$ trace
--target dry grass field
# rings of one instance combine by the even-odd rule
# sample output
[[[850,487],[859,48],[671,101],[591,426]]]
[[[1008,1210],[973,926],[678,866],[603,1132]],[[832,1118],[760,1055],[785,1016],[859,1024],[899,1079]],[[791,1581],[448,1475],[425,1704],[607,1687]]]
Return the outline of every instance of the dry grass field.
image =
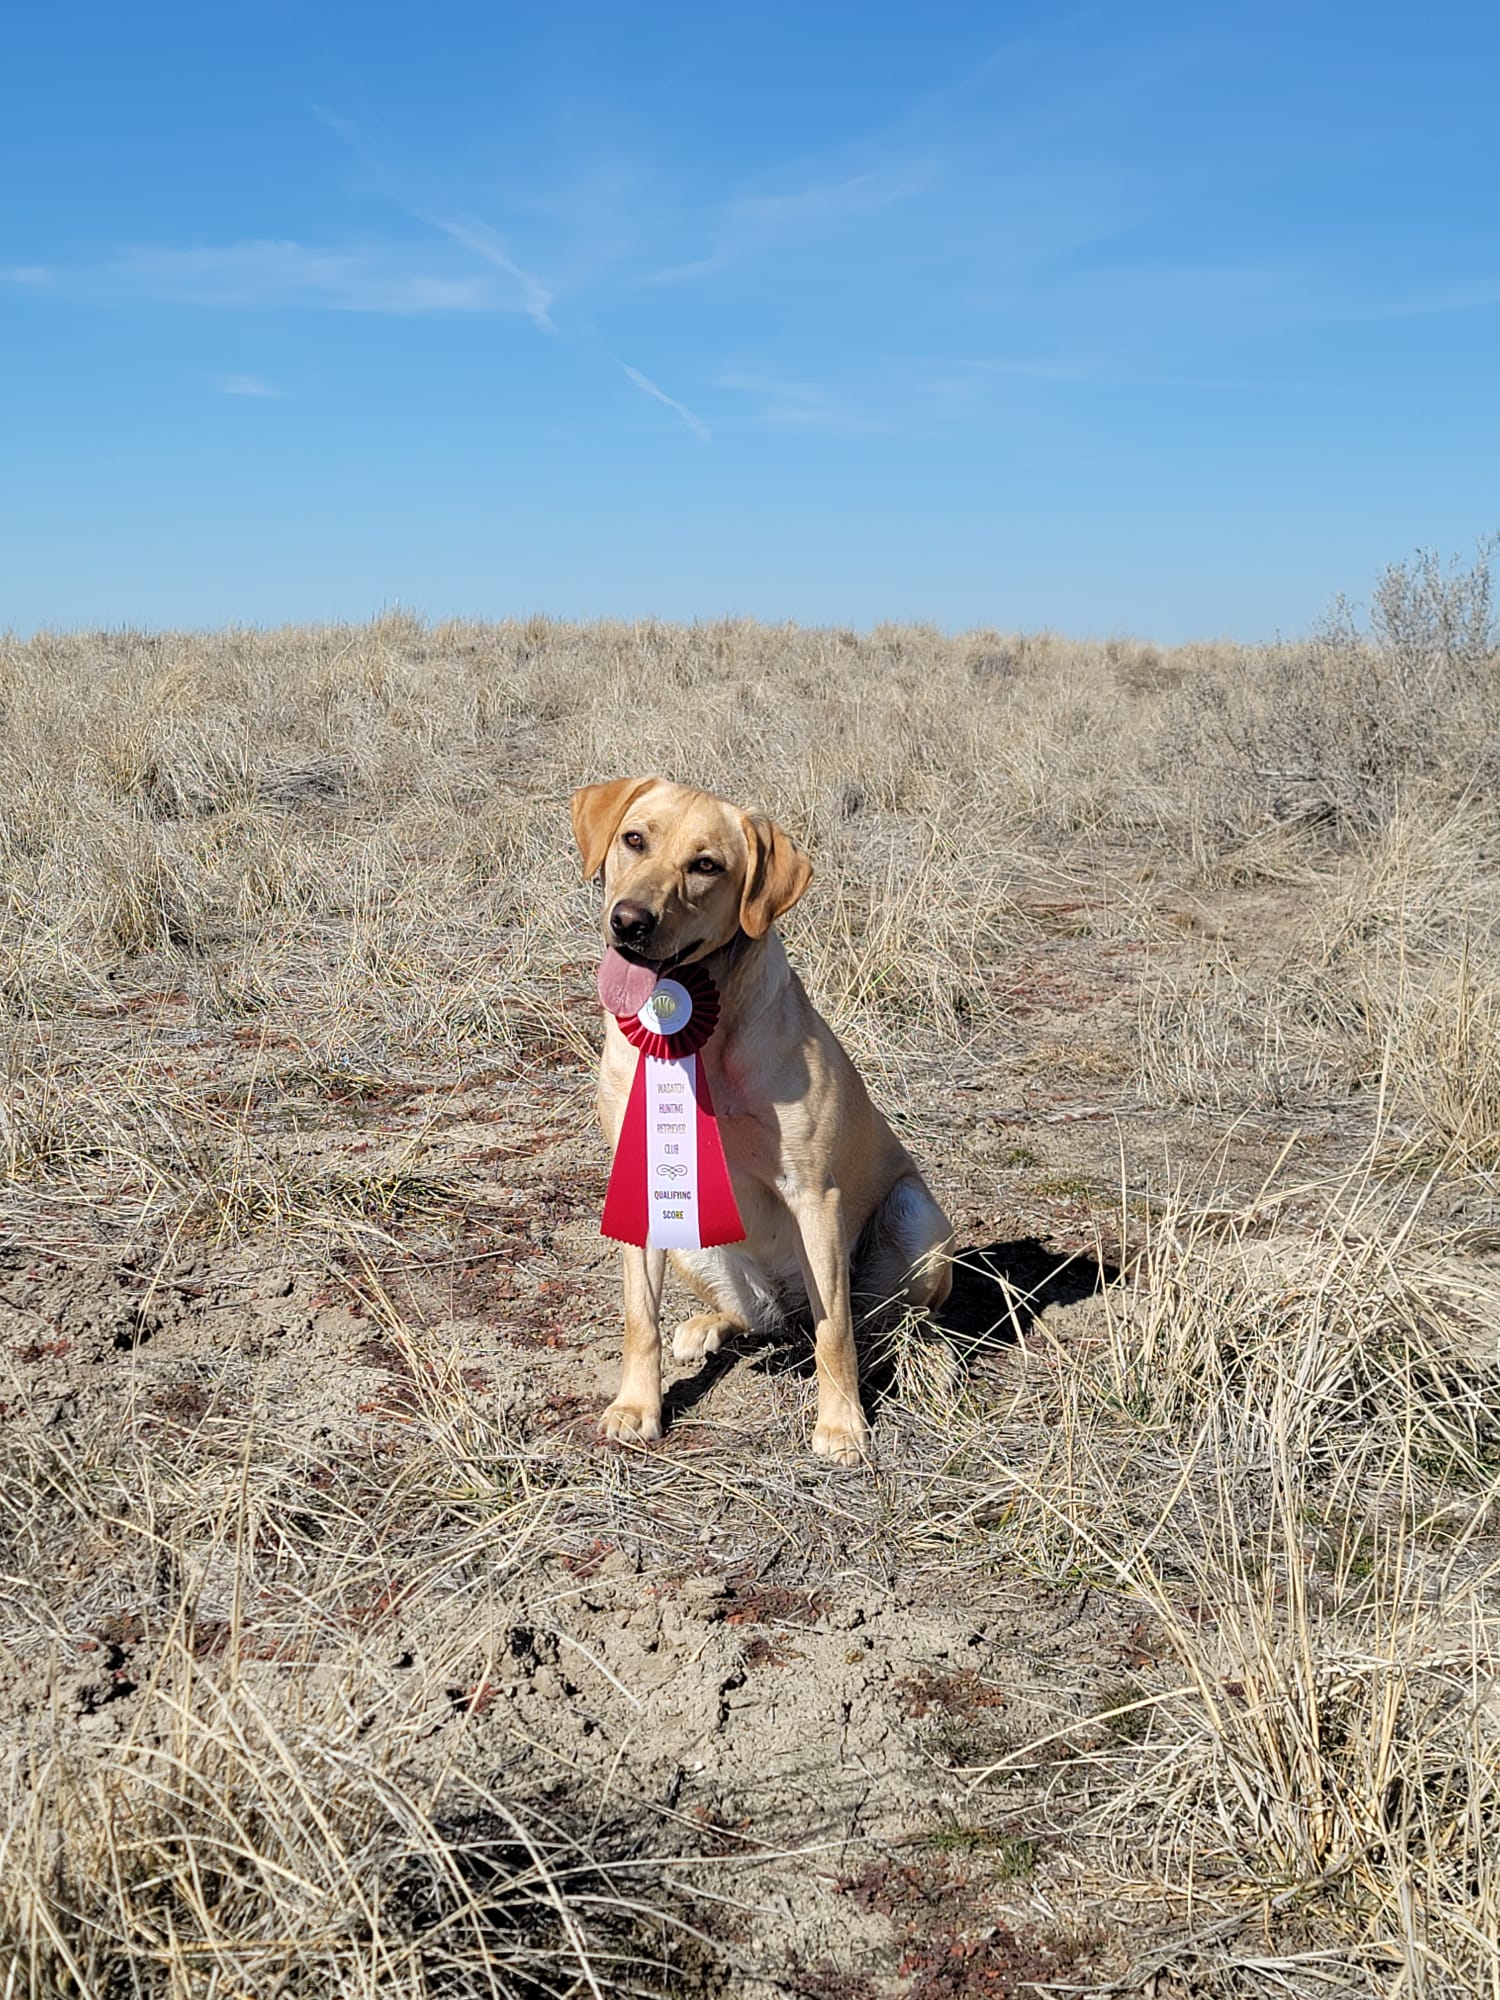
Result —
[[[7,1998],[696,1995],[973,2000],[1084,1989],[1145,1996],[1500,1995],[1500,662],[1484,551],[1467,570],[1418,559],[1381,579],[1369,619],[1279,647],[1178,649],[902,629],[424,624],[396,613],[362,629],[46,636],[0,644],[0,1990]],[[565,801],[587,779],[654,770],[766,807],[812,849],[818,880],[785,926],[790,954],[959,1225],[964,1267],[943,1321],[870,1327],[865,1357],[878,1466],[844,1474],[810,1458],[809,1343],[799,1330],[676,1373],[663,1443],[629,1451],[595,1441],[617,1353],[615,1255],[596,1233],[607,1167],[591,1115],[599,893],[578,883]]]

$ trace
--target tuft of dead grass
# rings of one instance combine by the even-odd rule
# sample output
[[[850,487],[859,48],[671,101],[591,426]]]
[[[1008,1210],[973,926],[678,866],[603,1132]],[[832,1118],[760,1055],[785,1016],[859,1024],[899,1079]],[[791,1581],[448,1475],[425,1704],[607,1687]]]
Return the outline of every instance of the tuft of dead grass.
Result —
[[[388,1473],[287,1456],[270,1427],[249,1417],[232,1444],[142,1422],[126,1451],[96,1436],[87,1452],[8,1445],[0,1535],[19,1584],[0,1630],[0,1663],[27,1663],[39,1630],[53,1689],[85,1670],[81,1711],[105,1724],[128,1697],[128,1724],[89,1735],[65,1725],[44,1686],[0,1767],[0,1959],[10,1992],[149,1995],[228,1990],[505,1996],[663,1992],[704,1950],[688,1906],[672,1885],[681,1864],[657,1828],[611,1824],[487,1767],[464,1740],[464,1715],[497,1684],[508,1588],[556,1509],[546,1490],[490,1482],[466,1502],[439,1497],[453,1476],[437,1459]],[[60,1510],[86,1559],[59,1567],[52,1510]],[[436,1767],[422,1749],[441,1730],[456,1739]],[[422,1629],[422,1659],[401,1650],[401,1631]]]
[[[1361,1967],[1375,1986],[1423,1993],[1486,1992],[1497,1973],[1500,1713],[1496,1706],[1500,1475],[1500,1288],[1493,1273],[1419,1248],[1421,1206],[1359,1176],[1329,1196],[1317,1232],[1266,1231],[1255,1210],[1227,1217],[1178,1205],[1153,1218],[1124,1291],[1104,1295],[1098,1341],[1027,1373],[1014,1413],[1032,1447],[976,1502],[1026,1562],[1053,1576],[1080,1570],[1139,1602],[1146,1616],[1134,1674],[1112,1706],[975,1773],[981,1787],[1046,1769],[1061,1822],[1104,1843],[1194,1925],[1217,1921],[1220,1941],[1271,1921],[1283,1944],[1262,1965],[1288,1981],[1320,1961]],[[1301,1930],[1307,1955],[1284,1952]]]

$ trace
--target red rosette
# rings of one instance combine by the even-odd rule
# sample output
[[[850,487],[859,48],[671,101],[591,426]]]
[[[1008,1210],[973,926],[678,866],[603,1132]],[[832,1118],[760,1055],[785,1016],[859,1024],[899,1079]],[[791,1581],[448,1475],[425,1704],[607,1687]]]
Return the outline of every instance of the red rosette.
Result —
[[[647,1026],[638,1015],[613,1016],[622,1033],[631,1044],[646,1055],[659,1059],[679,1059],[694,1054],[706,1044],[716,1030],[720,1009],[718,990],[711,976],[699,965],[693,964],[670,970],[659,978],[652,998],[664,986],[676,985],[684,991],[690,1003],[690,1016],[682,1028],[670,1034],[663,1034]],[[653,1003],[649,1000],[640,1013],[650,1012]]]

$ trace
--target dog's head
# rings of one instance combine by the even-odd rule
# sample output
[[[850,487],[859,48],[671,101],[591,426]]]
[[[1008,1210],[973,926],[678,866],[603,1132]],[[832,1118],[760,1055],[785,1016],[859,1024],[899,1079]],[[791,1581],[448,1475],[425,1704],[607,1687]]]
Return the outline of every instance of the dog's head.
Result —
[[[572,796],[572,821],[587,881],[602,873],[605,890],[603,921],[606,946],[631,964],[662,971],[703,958],[733,940],[741,930],[756,939],[800,899],[812,878],[811,862],[779,827],[714,795],[654,778],[635,778],[585,786]]]

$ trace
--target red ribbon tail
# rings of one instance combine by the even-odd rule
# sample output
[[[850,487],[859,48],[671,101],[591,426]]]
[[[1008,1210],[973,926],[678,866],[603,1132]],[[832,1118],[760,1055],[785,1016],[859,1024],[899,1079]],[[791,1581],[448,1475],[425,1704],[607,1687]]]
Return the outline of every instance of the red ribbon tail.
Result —
[[[615,1150],[601,1223],[601,1235],[623,1243],[643,1247],[650,1241],[651,1218],[647,1182],[647,1115],[646,1056],[639,1054]],[[737,1207],[703,1063],[696,1055],[685,1058],[684,1066],[692,1070],[691,1085],[695,1106],[697,1177],[696,1198],[698,1247],[709,1248],[743,1241],[746,1233]]]
[[[618,1136],[601,1223],[601,1234],[618,1242],[644,1247],[648,1241],[649,1227],[648,1203],[644,1169],[646,1146],[646,1097],[644,1059],[638,1054],[625,1114]]]
[[[704,1063],[700,1057],[694,1057],[699,1205],[699,1231],[701,1248],[717,1247],[745,1240],[746,1233],[737,1206],[719,1132]]]

